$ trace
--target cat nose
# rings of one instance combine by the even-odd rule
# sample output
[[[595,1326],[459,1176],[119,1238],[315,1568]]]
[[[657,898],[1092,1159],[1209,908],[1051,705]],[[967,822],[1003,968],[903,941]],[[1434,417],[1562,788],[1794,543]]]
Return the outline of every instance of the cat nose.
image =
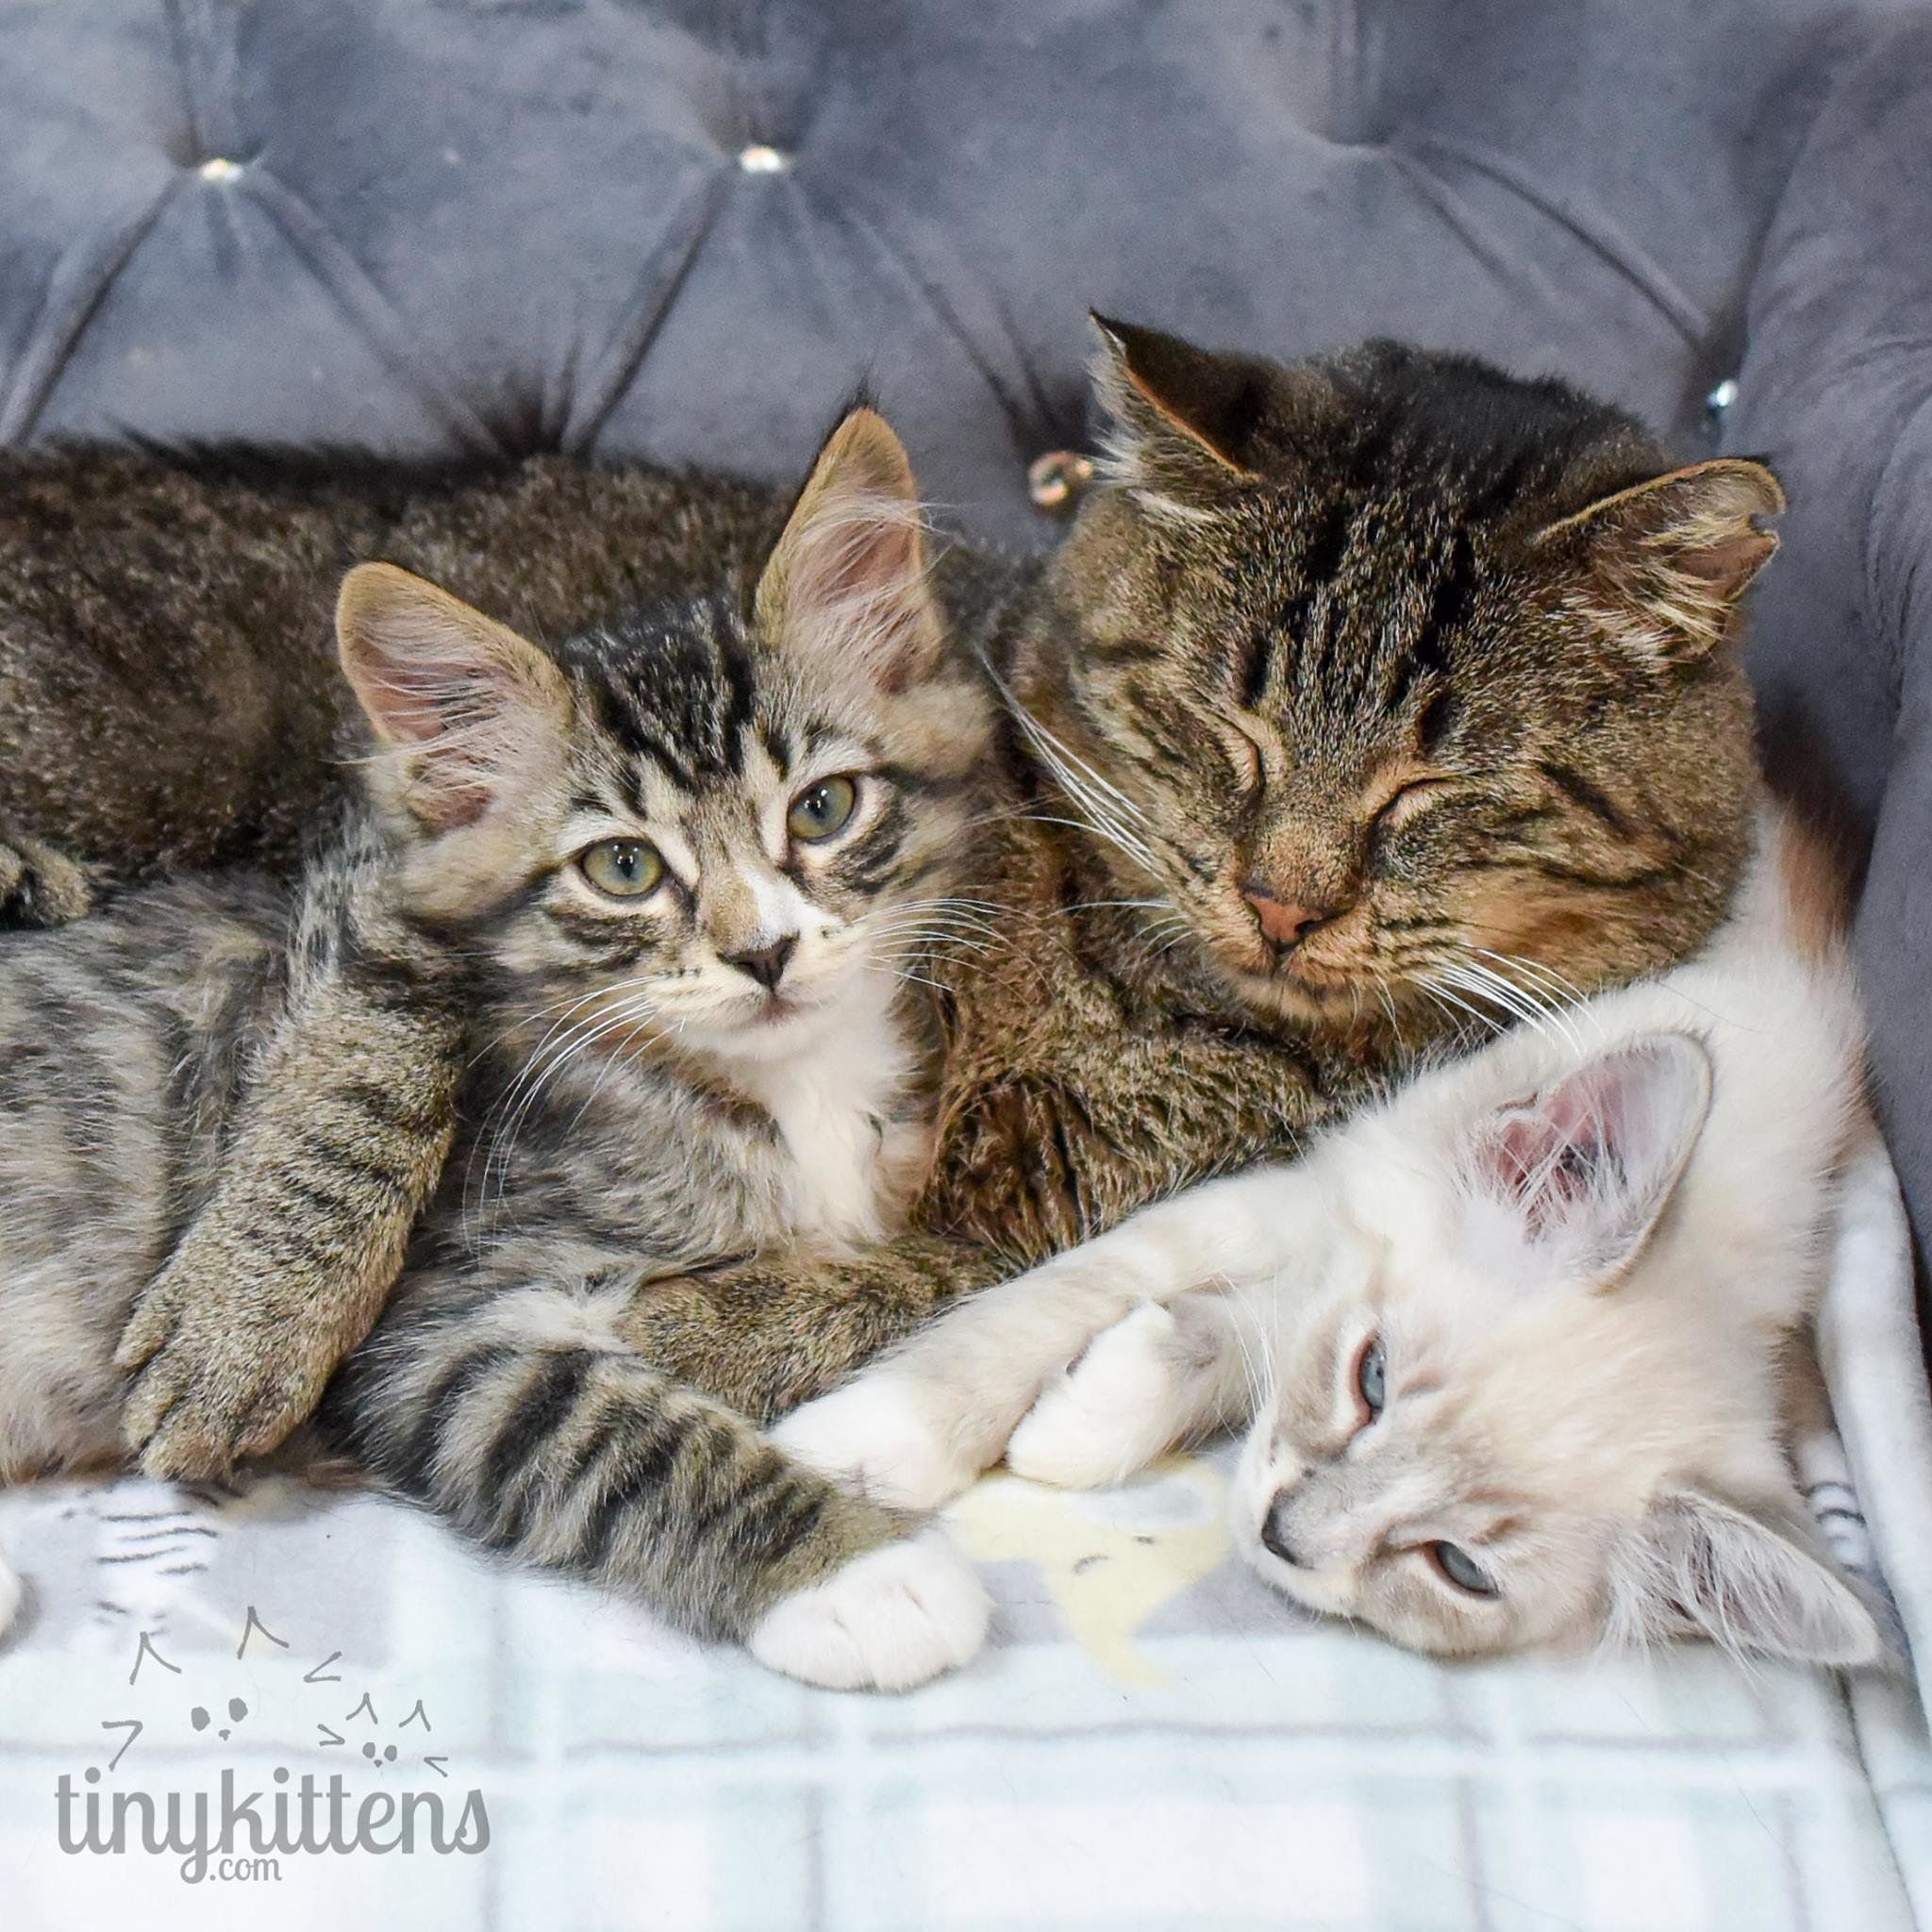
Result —
[[[1265,1547],[1279,1559],[1293,1568],[1307,1567],[1290,1536],[1290,1515],[1291,1492],[1283,1490],[1274,1497],[1261,1528],[1261,1540]]]
[[[1252,875],[1241,882],[1241,896],[1254,913],[1263,937],[1279,951],[1287,952],[1338,915],[1341,908],[1334,906],[1312,906],[1282,898],[1264,881]]]
[[[766,945],[721,956],[724,962],[746,974],[769,991],[776,991],[796,945],[797,934],[788,934]]]

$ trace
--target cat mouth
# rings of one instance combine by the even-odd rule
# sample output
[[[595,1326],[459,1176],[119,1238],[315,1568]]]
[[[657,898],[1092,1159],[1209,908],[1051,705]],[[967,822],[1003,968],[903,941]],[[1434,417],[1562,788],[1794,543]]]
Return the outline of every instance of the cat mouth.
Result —
[[[768,993],[751,1014],[749,1024],[756,1028],[766,1029],[780,1026],[810,1010],[812,1004],[793,992],[774,991]]]

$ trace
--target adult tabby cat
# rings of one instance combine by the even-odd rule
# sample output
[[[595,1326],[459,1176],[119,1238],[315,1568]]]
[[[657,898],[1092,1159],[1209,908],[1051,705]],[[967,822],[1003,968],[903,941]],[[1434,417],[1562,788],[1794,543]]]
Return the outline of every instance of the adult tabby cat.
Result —
[[[1043,570],[1015,573],[986,650],[1010,698],[1003,811],[977,892],[992,904],[993,941],[945,947],[927,964],[946,1041],[936,1162],[911,1232],[848,1259],[771,1246],[741,1264],[649,1286],[626,1328],[652,1362],[760,1417],[817,1393],[952,1292],[1041,1257],[1195,1177],[1291,1146],[1486,1004],[1504,1013],[1552,973],[1590,991],[1686,956],[1720,920],[1742,859],[1755,778],[1748,691],[1728,638],[1739,595],[1775,545],[1754,521],[1782,501],[1761,466],[1724,461],[1674,471],[1631,421],[1556,382],[1519,383],[1470,360],[1382,345],[1287,368],[1107,325],[1099,378],[1116,430],[1108,472]],[[325,1367],[341,1337],[258,1321],[252,1376],[273,1383],[291,1355]],[[203,1271],[186,1300],[221,1347],[233,1276]],[[307,1051],[295,1028],[296,1093],[326,1081],[331,1055]],[[175,1410],[211,1418],[203,1439],[238,1441],[224,1401]],[[137,1431],[161,1419],[144,1388],[134,1406]]]
[[[377,736],[364,776],[400,849],[368,839],[353,861],[394,876],[393,904],[429,946],[469,958],[458,1158],[416,1236],[396,1298],[330,1394],[327,1431],[378,1474],[490,1545],[639,1594],[700,1634],[743,1640],[766,1662],[820,1683],[896,1689],[972,1654],[986,1620],[984,1592],[951,1552],[785,1459],[748,1422],[669,1377],[631,1345],[626,1326],[641,1277],[695,1271],[782,1237],[837,1252],[895,1227],[928,1164],[926,1044],[901,970],[970,850],[991,710],[979,679],[950,649],[928,591],[909,469],[881,418],[860,409],[829,442],[746,608],[729,594],[659,605],[546,653],[419,578],[378,563],[350,573],[338,609],[343,665]],[[310,964],[282,892],[246,880],[150,887],[54,934],[12,936],[0,973],[0,1475],[102,1458],[118,1447],[123,1384],[111,1357],[128,1309],[223,1158],[222,1133],[259,1029]],[[380,1117],[399,1101],[375,1084],[355,1097]]]

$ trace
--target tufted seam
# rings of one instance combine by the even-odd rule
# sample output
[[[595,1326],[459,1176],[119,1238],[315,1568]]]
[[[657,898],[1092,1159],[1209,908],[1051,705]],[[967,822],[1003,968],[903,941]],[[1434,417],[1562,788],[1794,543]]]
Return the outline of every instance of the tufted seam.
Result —
[[[1411,151],[1433,152],[1505,187],[1573,235],[1580,243],[1642,294],[1693,349],[1705,343],[1712,323],[1673,282],[1664,270],[1605,217],[1588,220],[1582,212],[1554,200],[1520,171],[1493,157],[1434,135],[1419,134],[1407,138],[1406,144]]]
[[[1744,290],[1744,340],[1740,356],[1740,366],[1750,352],[1750,308],[1765,262],[1767,246],[1782,217],[1792,188],[1817,142],[1827,112],[1847,84],[1841,72],[1835,86],[1822,88],[1802,139],[1792,147],[1790,162],[1770,205],[1763,225],[1754,239],[1754,254],[1746,268]]]
[[[1407,182],[1441,218],[1498,282],[1506,284],[1531,281],[1542,291],[1542,298],[1553,309],[1560,306],[1557,292],[1534,258],[1510,249],[1490,232],[1473,211],[1461,202],[1445,179],[1428,170],[1419,158],[1408,153],[1393,140],[1382,151]]]
[[[328,225],[305,200],[258,161],[248,168],[234,192],[249,194],[338,305],[379,359],[409,384],[423,404],[464,448],[475,454],[502,454],[499,441],[484,420],[417,355],[403,319]]]
[[[1385,131],[1373,122],[1369,108],[1367,76],[1372,62],[1362,0],[1332,0],[1329,50],[1331,80],[1327,138],[1341,145],[1370,145]]]
[[[678,230],[660,242],[646,258],[633,292],[584,387],[568,410],[558,444],[572,455],[587,455],[609,416],[627,391],[730,194],[730,165],[708,175],[697,192],[688,199]]]
[[[1889,502],[1895,494],[1896,473],[1912,449],[1914,430],[1932,427],[1932,393],[1922,396],[1904,421],[1874,479],[1863,523],[1860,561],[1865,608],[1859,614],[1880,646],[1890,698],[1896,715],[1902,708],[1907,663],[1907,624],[1914,597],[1916,575],[1924,561],[1915,555],[1898,556],[1904,546],[1880,544],[1880,525],[1897,521],[1885,513]],[[1892,574],[1904,576],[1894,594],[1887,594],[1887,565],[1897,559]],[[1924,452],[1932,468],[1932,447]],[[1932,642],[1927,642],[1926,657],[1932,660]]]
[[[891,238],[882,223],[863,207],[861,197],[848,190],[842,201],[836,203],[803,178],[798,189],[831,225],[847,225],[909,287],[941,328],[958,344],[1000,410],[1014,449],[1024,459],[1036,454],[1040,429],[1056,419],[1024,356],[1020,358],[1024,380],[1031,393],[1026,398],[1014,394],[991,358],[986,354],[939,281],[922,267],[913,252]]]
[[[0,400],[0,442],[14,443],[29,439],[57,383],[69,363],[82,335],[112,286],[182,184],[183,176],[172,173],[149,203],[102,242],[83,242],[65,251],[49,277],[8,394]],[[57,291],[65,271],[75,262],[77,286],[64,305],[57,305]]]
[[[184,114],[188,127],[192,152],[172,158],[185,165],[211,158],[236,156],[244,144],[237,110],[239,51],[231,26],[240,25],[241,10],[231,7],[221,20],[209,0],[163,0],[164,17],[182,88]]]

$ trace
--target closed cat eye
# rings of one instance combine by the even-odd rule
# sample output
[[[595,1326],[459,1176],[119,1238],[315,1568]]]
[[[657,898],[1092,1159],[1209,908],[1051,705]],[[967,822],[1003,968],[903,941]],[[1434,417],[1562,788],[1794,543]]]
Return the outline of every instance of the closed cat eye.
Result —
[[[1261,745],[1242,727],[1236,724],[1233,728],[1238,746],[1237,762],[1244,777],[1246,800],[1252,804],[1264,791],[1266,784],[1265,758]]]
[[[1487,1574],[1459,1546],[1445,1541],[1438,1541],[1426,1546],[1428,1559],[1441,1574],[1455,1587],[1472,1595],[1488,1598],[1498,1595],[1497,1587]]]
[[[806,842],[818,842],[832,837],[850,821],[858,802],[858,787],[853,777],[839,775],[818,781],[799,793],[791,803],[786,823],[790,836]]]
[[[1430,775],[1412,779],[1397,788],[1377,808],[1368,822],[1371,832],[1394,830],[1414,815],[1425,800],[1450,786],[1455,781],[1443,776]]]
[[[1372,1423],[1382,1414],[1386,1401],[1386,1369],[1383,1346],[1378,1337],[1372,1336],[1359,1350],[1355,1370],[1355,1387],[1357,1395],[1367,1411],[1367,1421]]]
[[[578,856],[577,865],[585,877],[600,891],[614,898],[640,898],[654,891],[664,876],[665,867],[656,848],[646,841],[636,840],[605,840],[591,846]]]

